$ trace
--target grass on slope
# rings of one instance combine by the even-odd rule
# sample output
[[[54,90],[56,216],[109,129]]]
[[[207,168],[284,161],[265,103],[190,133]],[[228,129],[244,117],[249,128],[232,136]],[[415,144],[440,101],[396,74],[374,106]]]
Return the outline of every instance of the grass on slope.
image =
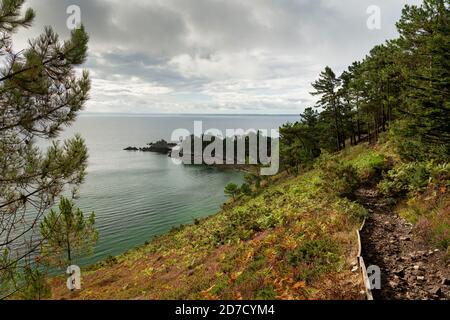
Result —
[[[297,177],[277,177],[255,196],[241,198],[234,203],[226,203],[222,212],[189,225],[177,228],[145,245],[116,258],[109,259],[83,272],[83,290],[73,294],[67,291],[64,278],[53,279],[53,298],[100,299],[351,299],[360,298],[361,283],[359,273],[351,271],[357,252],[356,230],[367,213],[363,207],[349,200],[345,196],[362,181],[369,178],[385,162],[384,157],[365,146],[357,146],[338,156],[324,155],[311,170]]]

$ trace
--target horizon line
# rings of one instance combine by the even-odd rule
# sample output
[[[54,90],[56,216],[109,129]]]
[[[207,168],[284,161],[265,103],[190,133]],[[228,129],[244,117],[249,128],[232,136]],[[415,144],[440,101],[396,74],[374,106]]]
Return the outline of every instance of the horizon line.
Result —
[[[80,112],[79,114],[80,116],[99,115],[114,115],[121,116],[119,115],[132,116],[197,116],[201,115],[206,116],[300,116],[300,113],[175,113],[177,112],[169,113],[137,113],[115,112]]]

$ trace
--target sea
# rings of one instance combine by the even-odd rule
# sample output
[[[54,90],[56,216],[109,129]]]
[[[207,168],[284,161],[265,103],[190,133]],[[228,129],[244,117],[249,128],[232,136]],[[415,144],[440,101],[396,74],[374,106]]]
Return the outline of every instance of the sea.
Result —
[[[175,164],[167,155],[148,152],[130,152],[122,150],[129,146],[143,147],[149,143],[162,139],[170,141],[173,132],[178,129],[185,129],[194,133],[194,122],[201,122],[203,130],[214,128],[225,133],[226,129],[268,129],[276,129],[285,123],[298,121],[300,116],[292,115],[169,115],[81,114],[74,124],[64,130],[59,139],[63,140],[79,134],[84,138],[89,151],[89,160],[86,181],[80,188],[79,197],[75,202],[85,213],[96,212],[96,226],[99,232],[99,239],[93,255],[78,262],[81,265],[91,264],[112,256],[119,255],[160,235],[179,225],[192,223],[194,219],[201,218],[217,213],[225,201],[224,188],[230,181],[239,184],[243,182],[243,172],[223,170],[202,166],[187,166]]]

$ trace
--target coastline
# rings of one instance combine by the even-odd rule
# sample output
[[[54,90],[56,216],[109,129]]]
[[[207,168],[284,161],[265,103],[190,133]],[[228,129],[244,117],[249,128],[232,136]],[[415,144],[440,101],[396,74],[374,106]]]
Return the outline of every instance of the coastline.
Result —
[[[355,234],[361,223],[360,216],[365,214],[364,209],[332,192],[316,187],[320,170],[312,169],[297,177],[287,176],[281,174],[252,196],[243,196],[235,201],[230,199],[219,212],[185,225],[174,227],[167,233],[157,236],[119,256],[109,258],[85,268],[83,272],[83,282],[85,286],[80,292],[70,293],[64,287],[65,276],[52,279],[53,299],[262,299],[289,298],[298,300],[309,299],[331,299],[335,294],[334,286],[338,285],[345,299],[364,299],[359,293],[362,289],[359,274],[350,272],[359,247]],[[295,276],[296,264],[295,258],[297,248],[324,246],[332,259],[329,264],[321,266],[319,260],[313,262],[314,268],[306,274]],[[316,232],[326,227],[325,233],[318,238]],[[269,279],[263,276],[268,269],[272,270]],[[279,281],[288,277],[288,282]],[[294,276],[287,276],[293,271]],[[330,207],[334,208],[331,214]]]

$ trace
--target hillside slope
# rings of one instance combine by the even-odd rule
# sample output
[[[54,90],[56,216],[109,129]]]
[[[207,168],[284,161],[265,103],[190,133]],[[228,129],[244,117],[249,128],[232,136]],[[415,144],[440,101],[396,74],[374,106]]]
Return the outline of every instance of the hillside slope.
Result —
[[[381,179],[383,173],[393,169],[395,158],[384,145],[373,148],[365,144],[343,150],[337,157],[324,153],[313,167],[299,176],[291,177],[281,174],[271,179],[266,187],[251,197],[242,197],[226,204],[221,212],[191,225],[175,228],[169,233],[123,255],[98,264],[83,272],[83,289],[75,294],[67,291],[63,277],[52,280],[53,299],[364,299],[361,275],[354,269],[358,248],[356,231],[368,213],[363,204],[352,201],[354,192],[358,187]]]

